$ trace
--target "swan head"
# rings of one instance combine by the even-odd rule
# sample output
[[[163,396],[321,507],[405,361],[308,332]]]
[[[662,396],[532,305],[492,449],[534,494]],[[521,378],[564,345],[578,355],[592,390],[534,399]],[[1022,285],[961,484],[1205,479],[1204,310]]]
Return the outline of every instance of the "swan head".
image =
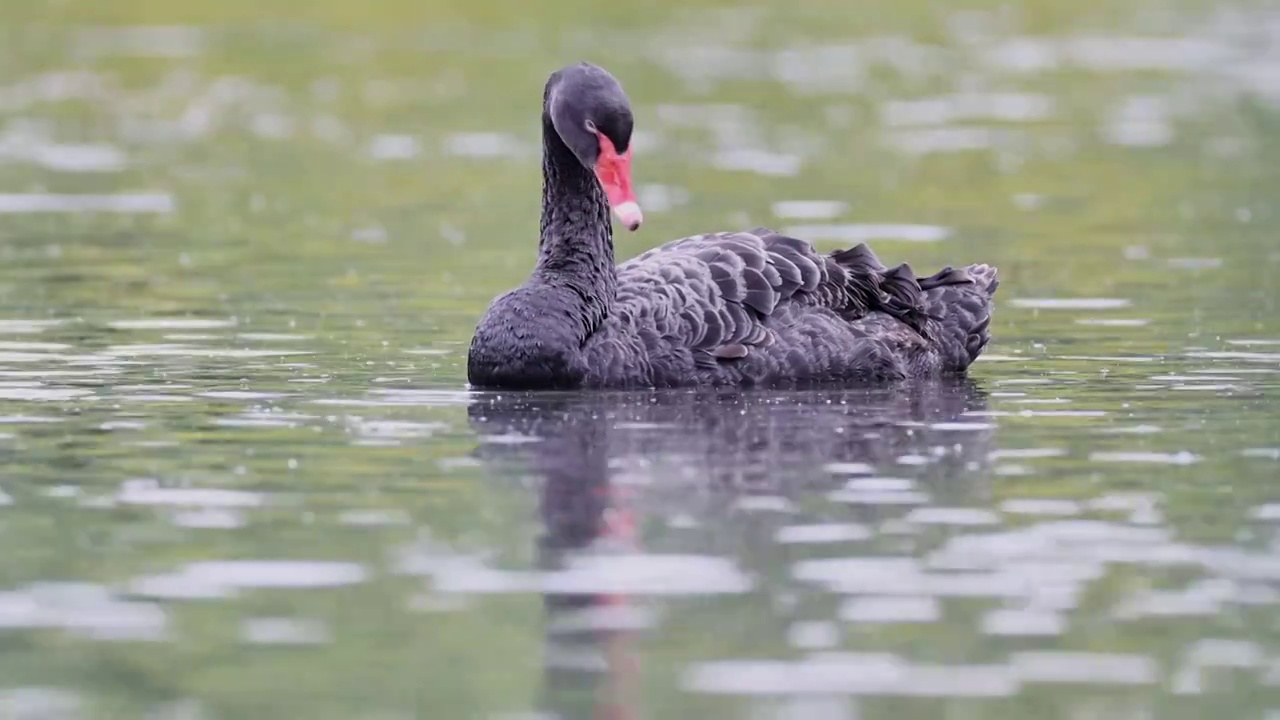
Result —
[[[544,112],[548,115],[557,134],[583,165],[594,172],[608,199],[612,212],[620,224],[633,232],[641,226],[643,216],[634,191],[631,175],[631,141],[634,122],[628,98],[617,80],[603,68],[586,62],[568,66],[552,74],[547,83],[544,95]]]

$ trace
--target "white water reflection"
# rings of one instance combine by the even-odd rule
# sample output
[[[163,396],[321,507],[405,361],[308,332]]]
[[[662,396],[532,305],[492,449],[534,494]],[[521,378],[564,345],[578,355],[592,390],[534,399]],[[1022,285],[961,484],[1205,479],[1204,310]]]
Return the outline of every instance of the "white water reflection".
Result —
[[[842,621],[861,624],[910,623],[930,623],[941,619],[941,609],[936,599],[931,597],[918,597],[895,595],[887,595],[883,597],[864,597],[852,598],[841,605],[838,616]]]
[[[825,242],[832,241],[851,244],[881,240],[900,240],[914,242],[935,242],[947,239],[953,232],[948,228],[924,225],[896,224],[860,224],[820,225],[814,224],[785,227],[782,232],[791,236],[804,238],[814,242]]]
[[[720,558],[685,555],[612,555],[576,559],[564,570],[547,573],[499,570],[465,558],[446,558],[431,563],[429,569],[436,592],[450,594],[497,594],[520,593],[674,595],[740,594],[752,588],[752,581],[730,563]]]
[[[939,665],[916,664],[891,654],[833,652],[816,653],[809,658],[795,662],[777,661],[722,661],[697,664],[683,675],[682,682],[686,690],[701,693],[744,695],[858,695],[964,697],[1007,697],[1019,690],[1019,681],[1011,667],[996,665]]]
[[[7,159],[31,163],[53,172],[82,173],[105,173],[122,171],[128,164],[128,156],[122,148],[108,143],[86,143],[78,144],[52,142],[41,129],[10,126],[9,130],[0,134],[0,160]]]
[[[984,634],[996,636],[1027,637],[1051,637],[1061,635],[1066,631],[1068,624],[1063,615],[1052,610],[1036,609],[1022,609],[1000,608],[991,611],[984,615],[981,622],[981,629]]]
[[[261,617],[244,619],[241,624],[240,635],[243,642],[256,645],[316,645],[332,642],[332,633],[329,627],[322,621],[314,619]]]
[[[98,641],[153,641],[165,639],[168,617],[158,605],[119,599],[103,586],[86,583],[44,582],[9,591],[0,591],[0,631],[35,628],[53,628]]]
[[[921,157],[935,154],[956,153],[993,149],[1011,134],[993,128],[966,126],[953,127],[931,127],[890,131],[885,134],[886,143],[891,147],[908,156]]]
[[[1123,685],[1156,683],[1158,669],[1154,660],[1150,657],[1130,655],[1094,653],[1060,652],[1023,652],[1014,654],[1011,658],[1011,663],[1024,682],[1116,684]]]
[[[1048,119],[1055,111],[1055,99],[1047,95],[1028,93],[999,93],[985,94],[971,93],[939,96],[906,100],[892,100],[881,105],[881,123],[887,126],[943,125],[958,122],[978,120],[992,120],[1008,122],[1028,122]]]
[[[719,151],[712,159],[712,165],[720,170],[748,172],[765,176],[788,177],[800,174],[803,160],[800,156],[788,153],[779,153],[761,149],[735,149]]]
[[[24,718],[47,718],[51,720],[71,720],[85,716],[85,703],[78,693],[68,688],[35,686],[15,687],[0,687],[0,717],[17,719]]]
[[[921,524],[972,526],[995,525],[1000,523],[1001,517],[996,513],[981,508],[951,508],[935,506],[931,507],[914,509],[903,517],[906,522]]]
[[[153,480],[135,480],[126,483],[115,497],[116,502],[129,505],[178,506],[193,506],[227,508],[260,507],[265,503],[266,497],[260,493],[212,488],[197,488],[163,487]]]
[[[1003,513],[1017,515],[1054,516],[1071,516],[1079,514],[1082,510],[1080,503],[1073,500],[1046,498],[1012,498],[1002,502],[999,507]]]
[[[32,334],[39,333],[62,324],[63,320],[10,319],[9,319],[0,319],[0,334]]]
[[[1193,453],[1182,451],[1170,453],[1123,451],[1113,452],[1094,452],[1089,455],[1089,459],[1094,462],[1141,463],[1149,463],[1179,465],[1189,465],[1197,462],[1201,459]]]
[[[780,528],[775,537],[777,542],[785,544],[817,544],[838,543],[865,540],[871,537],[873,533],[863,525],[829,523],[831,524],[793,525]],[[1280,519],[1280,506],[1278,506],[1276,515]]]
[[[65,388],[53,388],[43,387],[37,384],[13,383],[0,383],[0,400],[9,400],[39,402],[61,402],[92,395],[92,391],[88,390]]]
[[[447,154],[464,157],[481,158],[494,158],[512,160],[533,156],[533,148],[527,147],[514,136],[503,133],[468,132],[451,134],[444,140],[444,150]]]
[[[834,623],[823,621],[796,622],[788,628],[788,644],[794,647],[810,650],[816,650],[827,649],[838,645],[841,633],[840,628]]]
[[[246,526],[248,522],[244,514],[236,511],[218,508],[199,509],[174,513],[171,517],[174,526],[197,529],[213,529],[228,530],[240,528]]]
[[[1033,309],[1060,310],[1096,310],[1128,308],[1131,304],[1131,300],[1120,298],[1012,298],[1011,303],[1014,307]]]
[[[53,213],[76,213],[97,212],[131,214],[172,213],[176,210],[176,202],[169,193],[145,193],[106,195],[65,195],[40,193],[22,194],[0,194],[0,214]]]
[[[112,328],[120,330],[193,330],[226,328],[236,326],[236,318],[191,318],[177,317],[175,318],[152,318],[110,321],[107,325]]]
[[[386,134],[376,136],[369,142],[368,153],[371,158],[376,161],[391,161],[412,159],[421,153],[421,144],[417,138],[408,135]]]
[[[1165,99],[1157,97],[1130,97],[1123,100],[1121,104],[1109,112],[1100,131],[1104,140],[1110,144],[1137,147],[1158,147],[1170,144],[1174,141],[1176,134]]]
[[[314,354],[310,351],[289,349],[243,348],[227,348],[205,347],[174,343],[159,344],[113,345],[105,350],[108,355],[120,357],[191,357],[244,359],[289,356]]]
[[[1073,321],[1078,325],[1108,327],[1143,327],[1149,325],[1151,321],[1147,319],[1135,318],[1078,318]]]
[[[779,201],[772,204],[772,213],[774,217],[785,219],[826,220],[832,219],[844,214],[848,209],[848,203],[841,201],[824,200],[793,201]]]
[[[171,599],[213,599],[233,596],[244,590],[264,588],[277,589],[320,589],[355,585],[368,581],[368,571],[361,564],[331,561],[276,560],[225,560],[190,563],[174,573],[137,578],[129,583],[129,592],[135,596]]]

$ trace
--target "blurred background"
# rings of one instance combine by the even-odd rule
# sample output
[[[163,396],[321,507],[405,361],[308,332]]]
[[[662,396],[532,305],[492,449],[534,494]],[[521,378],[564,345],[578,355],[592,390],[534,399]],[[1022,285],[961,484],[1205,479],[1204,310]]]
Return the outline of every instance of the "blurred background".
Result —
[[[194,0],[0,0],[0,709],[0,718],[867,718],[1280,718],[1280,405],[1280,280],[1280,5],[1260,0],[745,2]],[[465,343],[490,298],[522,281],[537,251],[541,90],[549,72],[582,59],[606,66],[628,90],[636,117],[634,172],[646,226],[618,238],[620,259],[684,234],[768,225],[832,249],[867,240],[887,263],[910,262],[918,272],[979,261],[1001,267],[993,343],[965,382],[823,393],[489,396],[465,390]]]

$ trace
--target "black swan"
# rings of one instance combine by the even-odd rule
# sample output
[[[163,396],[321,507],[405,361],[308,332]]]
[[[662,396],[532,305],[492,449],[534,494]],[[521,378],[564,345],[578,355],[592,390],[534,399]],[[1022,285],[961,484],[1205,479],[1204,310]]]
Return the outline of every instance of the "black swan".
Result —
[[[526,283],[494,299],[477,327],[468,352],[468,381],[473,387],[516,389],[641,388],[700,386],[779,386],[900,379],[963,372],[988,344],[992,297],[998,285],[996,268],[979,263],[918,278],[906,264],[887,269],[866,245],[821,254],[810,243],[765,229],[697,235],[669,242],[615,267],[610,208],[627,228],[635,231],[643,220],[630,180],[632,117],[628,98],[615,78],[601,67],[581,62],[551,74],[543,94],[543,189],[538,260]]]

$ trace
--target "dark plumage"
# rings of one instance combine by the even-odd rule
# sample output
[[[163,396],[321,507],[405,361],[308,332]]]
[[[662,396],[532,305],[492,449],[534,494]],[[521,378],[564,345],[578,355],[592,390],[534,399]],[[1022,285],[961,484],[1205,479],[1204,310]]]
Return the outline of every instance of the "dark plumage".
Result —
[[[820,254],[810,243],[765,228],[692,236],[667,243],[615,267],[608,197],[630,197],[629,150],[626,154],[624,191],[619,190],[603,167],[629,146],[632,121],[628,100],[615,80],[600,67],[581,63],[553,73],[546,86],[543,106],[544,176],[540,248],[536,267],[523,285],[495,299],[477,328],[468,356],[468,378],[472,386],[521,389],[784,385],[901,379],[965,371],[988,343],[991,300],[998,284],[996,269],[979,264],[918,278],[906,264],[887,269],[866,245]]]

